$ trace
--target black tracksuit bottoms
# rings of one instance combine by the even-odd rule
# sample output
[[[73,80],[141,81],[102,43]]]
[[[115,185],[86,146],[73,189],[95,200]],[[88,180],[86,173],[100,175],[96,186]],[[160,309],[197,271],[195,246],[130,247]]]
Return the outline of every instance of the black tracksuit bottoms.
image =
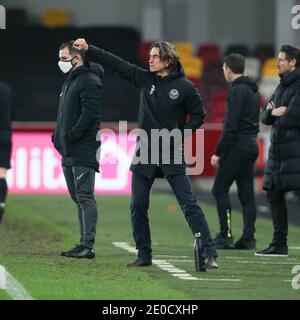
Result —
[[[78,216],[80,227],[80,244],[90,248],[93,248],[95,240],[96,232],[97,217],[98,215],[96,202],[94,198],[95,171],[93,168],[77,166],[71,167],[63,167],[63,170],[67,185],[70,195],[73,200],[77,205],[78,211]]]
[[[288,216],[287,207],[286,203],[285,196],[286,191],[282,190],[268,190],[266,196],[267,196],[267,200],[270,206],[271,210],[273,224],[274,228],[274,232],[273,236],[272,245],[276,247],[285,246],[287,245],[288,225]]]
[[[151,177],[151,178],[133,171],[132,180],[131,216],[131,220],[133,231],[133,235],[138,253],[138,258],[148,259],[152,259],[152,254],[150,230],[148,216],[149,201],[150,195],[150,190],[155,179],[155,177]],[[167,176],[166,178],[170,185],[185,216],[187,222],[193,234],[200,232],[202,235],[206,257],[216,257],[217,255],[214,242],[210,234],[209,228],[204,214],[197,202],[192,190],[189,177],[185,175],[175,175],[171,176]]]
[[[234,181],[236,182],[238,192],[238,196],[242,206],[243,220],[244,227],[241,238],[246,241],[254,238],[255,231],[256,211],[256,204],[254,190],[254,164],[258,154],[233,150],[231,150],[221,158],[214,183],[212,191],[216,201],[219,218],[220,230],[221,236],[225,238],[232,238],[231,217],[231,213],[232,209],[229,194],[230,188]]]

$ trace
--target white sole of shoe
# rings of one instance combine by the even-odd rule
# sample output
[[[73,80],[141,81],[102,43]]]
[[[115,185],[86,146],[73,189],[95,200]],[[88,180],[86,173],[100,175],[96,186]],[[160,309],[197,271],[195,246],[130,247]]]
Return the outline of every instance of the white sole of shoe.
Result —
[[[285,254],[263,254],[255,253],[254,256],[258,256],[269,257],[288,257],[288,254],[284,255]]]
[[[219,267],[217,266],[206,266],[206,269],[219,269]]]

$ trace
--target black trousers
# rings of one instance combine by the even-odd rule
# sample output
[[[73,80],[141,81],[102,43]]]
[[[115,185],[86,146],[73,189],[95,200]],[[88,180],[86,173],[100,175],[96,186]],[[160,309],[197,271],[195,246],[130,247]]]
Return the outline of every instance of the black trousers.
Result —
[[[149,222],[148,217],[148,211],[150,199],[150,190],[155,179],[155,177],[149,178],[139,173],[133,172],[132,181],[131,215],[131,219],[133,231],[133,235],[138,253],[138,257],[148,259],[152,257],[151,239]],[[185,175],[175,175],[173,176],[167,176],[166,178],[170,185],[185,216],[187,222],[193,234],[201,232],[205,250],[206,257],[216,257],[217,255],[214,242],[211,237],[208,225],[204,214],[197,202],[192,190],[189,177]]]
[[[10,169],[11,167],[10,162],[11,158],[12,146],[11,138],[5,135],[6,136],[2,137],[3,135],[0,134],[0,168]]]
[[[246,240],[250,240],[254,238],[255,231],[256,211],[256,204],[254,190],[254,163],[257,157],[257,154],[248,153],[232,150],[227,153],[221,160],[217,172],[212,191],[216,201],[219,218],[221,237],[232,237],[231,216],[232,208],[229,195],[230,188],[234,181],[236,182],[238,192],[238,196],[242,206],[244,228],[243,229],[242,239]]]
[[[273,224],[274,228],[274,232],[273,236],[272,245],[277,246],[283,246],[287,245],[288,225],[288,216],[286,203],[285,198],[285,191],[275,191],[267,191],[267,200],[270,206],[271,210]]]
[[[96,203],[94,197],[95,170],[88,167],[84,167],[77,166],[73,167],[63,167],[63,170],[67,185],[70,195],[73,200],[77,205],[78,211],[78,216],[80,227],[80,244],[88,247],[93,248],[95,240],[96,231],[97,217],[98,216]]]

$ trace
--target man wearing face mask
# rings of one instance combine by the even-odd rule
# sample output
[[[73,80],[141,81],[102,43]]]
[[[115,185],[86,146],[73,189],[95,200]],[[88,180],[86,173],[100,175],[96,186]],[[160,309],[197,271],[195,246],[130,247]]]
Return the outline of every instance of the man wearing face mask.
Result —
[[[59,105],[56,129],[52,136],[52,141],[55,147],[62,156],[62,166],[69,193],[76,204],[78,208],[78,215],[80,227],[80,244],[69,251],[60,253],[62,256],[74,258],[86,258],[91,259],[95,257],[94,246],[96,232],[97,214],[97,208],[94,196],[94,192],[95,172],[99,172],[99,164],[96,157],[97,150],[100,146],[100,142],[95,139],[100,127],[100,121],[102,102],[102,81],[104,73],[102,67],[98,64],[92,63],[84,64],[84,54],[73,47],[73,41],[69,41],[61,45],[59,51],[59,60],[58,65],[62,72],[66,74],[66,79],[61,91]]]

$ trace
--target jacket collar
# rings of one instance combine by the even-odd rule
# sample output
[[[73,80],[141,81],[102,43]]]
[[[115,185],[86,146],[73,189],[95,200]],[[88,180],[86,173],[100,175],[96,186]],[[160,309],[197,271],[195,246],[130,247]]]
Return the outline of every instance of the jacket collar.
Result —
[[[177,62],[176,66],[171,71],[167,76],[163,77],[157,76],[160,81],[165,81],[167,80],[180,78],[185,77],[185,73],[183,68],[180,62]]]
[[[298,68],[292,72],[281,78],[281,82],[284,86],[288,86],[297,81],[300,79],[300,68]]]

